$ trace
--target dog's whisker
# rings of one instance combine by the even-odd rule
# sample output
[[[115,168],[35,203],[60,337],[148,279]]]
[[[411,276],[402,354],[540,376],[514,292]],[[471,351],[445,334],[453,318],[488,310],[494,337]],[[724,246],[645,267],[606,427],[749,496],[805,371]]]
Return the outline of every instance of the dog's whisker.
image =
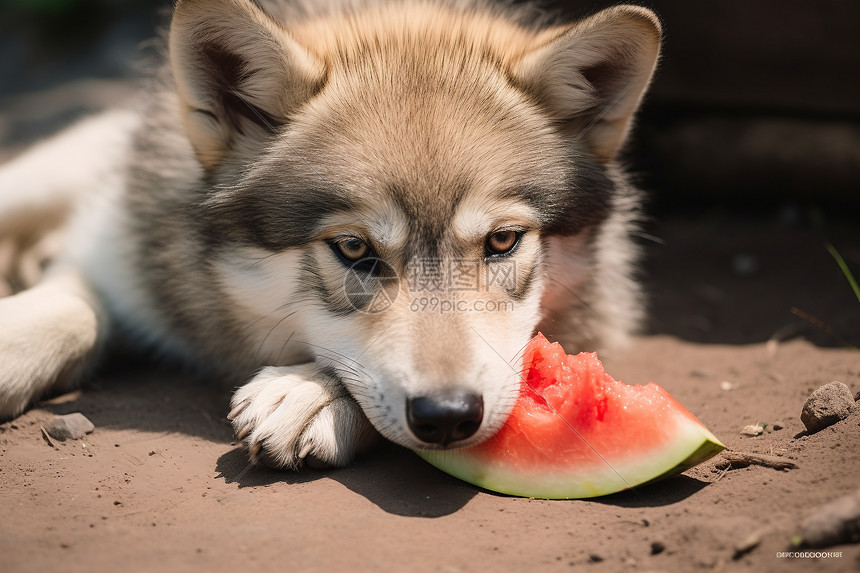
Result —
[[[354,384],[364,385],[366,381],[356,377],[352,376],[343,375],[343,373],[338,373],[341,380],[356,383]]]
[[[338,356],[343,359],[353,363],[362,370],[364,370],[364,366],[360,362],[342,353],[327,347],[305,341],[296,340],[295,342],[298,344],[303,344],[307,346],[321,350]],[[325,356],[333,361],[336,361],[330,357]]]
[[[255,259],[254,261],[244,266],[243,270],[247,271],[252,269],[255,266],[278,255],[279,253],[271,253],[269,255]]]
[[[523,356],[525,351],[529,344],[530,344],[531,340],[530,340],[521,346],[519,350],[515,353],[513,357],[508,363],[513,367],[514,363],[520,361]]]
[[[322,354],[318,354],[316,358],[317,361],[322,360],[326,360],[332,364],[326,365],[336,369],[341,368],[357,376],[361,373],[349,365],[335,358]]]
[[[266,342],[275,330],[285,321],[289,318],[293,316],[298,311],[294,311],[289,313],[275,323],[261,342],[257,352],[257,357],[262,357],[263,349]]]
[[[284,343],[275,360],[276,363],[279,364],[284,351],[287,347],[295,334],[294,330],[290,335],[284,342]]]

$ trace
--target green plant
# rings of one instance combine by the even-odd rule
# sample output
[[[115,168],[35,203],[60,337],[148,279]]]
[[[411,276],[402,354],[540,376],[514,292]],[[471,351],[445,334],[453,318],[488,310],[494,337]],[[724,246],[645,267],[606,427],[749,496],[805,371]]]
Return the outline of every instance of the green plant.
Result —
[[[826,245],[827,250],[835,260],[842,271],[859,302],[860,302],[860,287],[844,259],[835,248],[830,244]]]

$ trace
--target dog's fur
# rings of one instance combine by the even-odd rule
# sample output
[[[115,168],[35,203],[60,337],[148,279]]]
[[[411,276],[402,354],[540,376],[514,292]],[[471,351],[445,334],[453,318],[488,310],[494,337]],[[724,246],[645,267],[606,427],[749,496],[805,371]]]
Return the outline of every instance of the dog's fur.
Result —
[[[42,394],[63,390],[89,372],[109,340],[122,338],[180,358],[211,375],[246,384],[236,392],[230,417],[254,460],[292,468],[312,459],[327,464],[345,464],[377,434],[409,447],[441,447],[418,440],[407,424],[406,401],[456,388],[483,398],[483,419],[475,435],[443,446],[476,444],[500,428],[517,396],[521,350],[537,328],[572,349],[612,349],[622,345],[642,317],[640,295],[633,277],[636,250],[631,239],[640,199],[615,162],[659,56],[660,23],[648,9],[621,5],[574,24],[560,24],[521,8],[451,0],[255,3],[248,0],[179,0],[169,33],[169,63],[139,110],[95,117],[0,169],[0,274],[16,293],[0,300],[0,417],[15,417]],[[344,294],[352,275],[331,246],[345,237],[360,237],[385,263],[398,295],[384,312],[372,312]],[[462,261],[473,262],[480,277],[502,264],[515,264],[514,282],[453,293],[414,292],[408,273],[433,274]],[[416,300],[434,296],[501,308],[506,312],[442,312],[418,307]],[[508,230],[522,237],[508,255],[487,254],[487,237]],[[43,277],[36,261],[51,259]]]

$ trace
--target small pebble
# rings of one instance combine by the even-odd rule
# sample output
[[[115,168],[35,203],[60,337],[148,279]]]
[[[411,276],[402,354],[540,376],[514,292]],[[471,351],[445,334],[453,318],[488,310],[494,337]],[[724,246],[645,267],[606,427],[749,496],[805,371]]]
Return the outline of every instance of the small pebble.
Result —
[[[809,397],[803,407],[801,414],[801,419],[809,433],[815,433],[848,417],[850,411],[854,404],[854,399],[849,388],[844,383],[833,381],[815,390]]]
[[[651,544],[651,555],[656,555],[662,553],[666,548],[664,543],[660,541],[653,541]]]
[[[726,391],[730,391],[733,389],[733,385],[731,382],[727,381],[722,381],[721,380],[720,385],[721,390]]]
[[[761,423],[753,425],[748,425],[743,428],[740,433],[745,436],[755,437],[761,435],[764,431],[764,427]]]
[[[62,416],[58,416],[51,420],[45,427],[46,432],[53,438],[63,442],[67,439],[77,440],[94,431],[95,427],[92,422],[80,413],[73,413]]]

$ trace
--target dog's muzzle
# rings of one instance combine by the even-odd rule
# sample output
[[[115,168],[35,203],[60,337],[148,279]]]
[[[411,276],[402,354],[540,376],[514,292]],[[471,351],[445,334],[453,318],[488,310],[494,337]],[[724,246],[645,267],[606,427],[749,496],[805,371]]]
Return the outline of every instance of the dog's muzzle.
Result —
[[[444,393],[406,399],[407,419],[409,428],[416,438],[425,443],[445,447],[453,443],[467,439],[476,433],[480,426],[483,418],[483,396],[459,389],[453,389]]]

